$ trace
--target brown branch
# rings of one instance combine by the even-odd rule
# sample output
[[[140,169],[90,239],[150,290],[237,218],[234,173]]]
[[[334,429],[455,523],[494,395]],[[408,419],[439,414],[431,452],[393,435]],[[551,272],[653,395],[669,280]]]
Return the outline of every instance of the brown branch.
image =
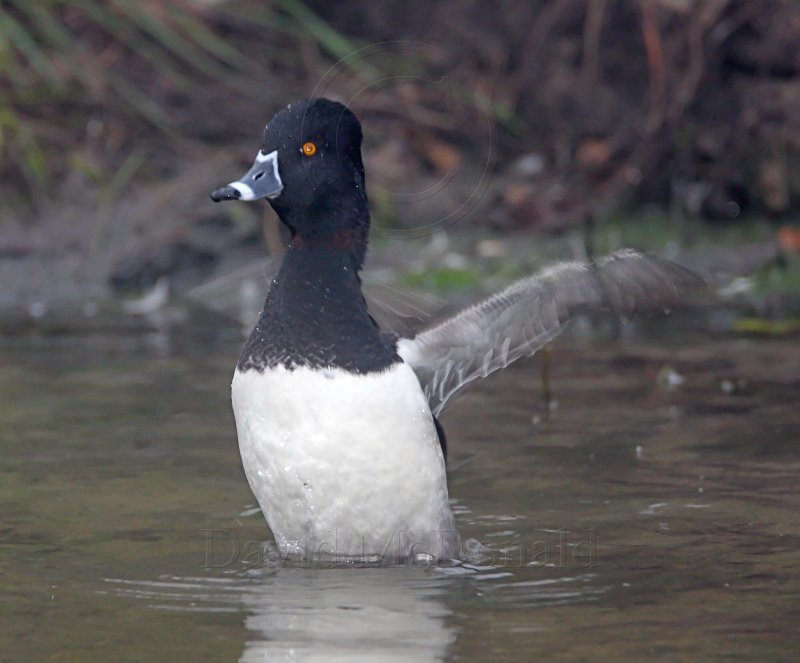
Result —
[[[622,191],[635,184],[647,162],[653,158],[661,147],[657,137],[666,119],[673,121],[683,114],[697,92],[705,67],[704,41],[706,33],[717,21],[729,4],[729,0],[708,0],[689,30],[690,62],[673,104],[667,109],[665,66],[663,44],[658,28],[656,11],[651,0],[642,0],[642,31],[650,75],[650,96],[644,135],[624,162],[610,178],[597,188],[594,209],[601,209],[619,196]]]
[[[674,98],[674,102],[668,112],[669,119],[674,122],[681,116],[694,99],[705,71],[705,63],[704,42],[706,33],[717,21],[728,5],[730,0],[708,0],[696,20],[691,22],[689,29],[688,40],[690,59],[686,74],[683,79]]]
[[[599,63],[599,47],[605,13],[609,0],[588,0],[583,32],[583,50],[579,80],[579,86],[584,92],[586,100],[592,101],[595,96]]]
[[[547,41],[548,35],[552,34],[554,26],[563,13],[576,0],[555,0],[545,4],[543,9],[539,12],[525,42],[522,57],[522,61],[517,74],[512,81],[509,81],[509,87],[514,90],[515,98],[519,98],[523,90],[535,79],[542,64],[541,54]]]
[[[262,221],[263,238],[269,255],[277,261],[281,260],[285,252],[285,245],[280,230],[280,223],[276,214],[269,206],[265,206]]]
[[[648,134],[652,134],[662,125],[666,114],[666,86],[663,47],[657,19],[657,7],[649,0],[643,0],[641,4],[641,30],[646,53],[647,63],[650,80],[648,110],[646,124],[646,130]]]

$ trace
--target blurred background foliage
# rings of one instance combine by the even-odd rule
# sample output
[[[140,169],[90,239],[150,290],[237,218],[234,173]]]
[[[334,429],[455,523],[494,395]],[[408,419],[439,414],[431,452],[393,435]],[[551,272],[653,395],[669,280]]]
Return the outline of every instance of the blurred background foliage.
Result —
[[[304,7],[284,1],[279,9],[256,2],[162,2],[155,0],[64,1],[60,0],[12,0],[1,3],[0,20],[2,71],[2,163],[4,179],[27,188],[26,203],[57,192],[58,184],[72,171],[97,183],[107,183],[139,154],[160,158],[149,170],[152,175],[162,177],[177,164],[170,152],[184,141],[217,141],[240,123],[224,112],[226,96],[234,99],[237,110],[263,101],[258,92],[269,83],[268,69],[286,63],[286,41],[276,41],[270,62],[256,61],[267,49],[255,46],[269,34],[297,34],[305,31],[291,15]]]
[[[221,218],[237,227],[253,212],[211,210],[205,192],[234,175],[253,153],[265,121],[282,105],[316,92],[350,102],[366,121],[367,159],[375,215],[386,228],[412,228],[418,215],[445,215],[477,189],[475,173],[488,166],[492,176],[467,222],[508,232],[534,229],[552,233],[648,207],[660,209],[667,218],[689,217],[732,226],[758,215],[782,224],[796,217],[800,192],[800,4],[793,0],[508,0],[497,3],[462,0],[361,2],[222,0],[1,0],[0,9],[0,173],[0,253],[19,257],[37,253],[79,256],[84,279],[107,283],[125,262],[172,241],[192,244],[197,220]],[[442,194],[405,207],[389,191],[420,189],[447,180]],[[798,241],[791,227],[780,236],[788,248]]]

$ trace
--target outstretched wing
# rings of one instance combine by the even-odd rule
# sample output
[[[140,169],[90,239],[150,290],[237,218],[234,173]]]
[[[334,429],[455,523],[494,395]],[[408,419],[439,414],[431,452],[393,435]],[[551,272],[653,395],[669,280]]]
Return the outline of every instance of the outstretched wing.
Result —
[[[583,309],[612,310],[627,318],[638,310],[666,309],[676,302],[686,287],[702,284],[702,280],[692,272],[668,260],[624,248],[594,263],[568,262],[558,264],[514,283],[502,291],[409,338],[399,339],[397,349],[399,356],[415,370],[434,414],[438,415],[450,397],[463,386],[476,378],[484,377],[522,357],[531,355],[559,334],[571,317]]]

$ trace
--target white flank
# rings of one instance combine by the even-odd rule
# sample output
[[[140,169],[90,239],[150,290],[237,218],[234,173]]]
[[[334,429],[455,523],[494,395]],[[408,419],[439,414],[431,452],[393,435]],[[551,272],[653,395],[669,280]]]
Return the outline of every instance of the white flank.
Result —
[[[279,368],[234,373],[232,398],[243,464],[247,477],[282,553],[317,559],[329,554],[338,557],[387,557],[428,556],[443,558],[458,556],[459,540],[449,505],[444,462],[431,414],[415,373],[407,364],[398,363],[381,373],[358,375],[339,369]]]
[[[422,361],[422,356],[413,339],[403,338],[399,338],[397,344],[397,353],[403,360],[403,361],[412,366],[417,365]]]

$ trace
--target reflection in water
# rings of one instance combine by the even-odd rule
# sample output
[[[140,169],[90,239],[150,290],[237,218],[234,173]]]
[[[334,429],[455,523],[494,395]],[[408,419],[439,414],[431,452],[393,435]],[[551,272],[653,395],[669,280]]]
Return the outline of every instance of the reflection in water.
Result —
[[[330,661],[355,659],[369,661],[440,661],[449,659],[460,630],[451,624],[452,604],[463,610],[472,595],[491,605],[544,607],[564,606],[597,601],[610,589],[595,573],[575,573],[567,569],[536,569],[462,563],[454,566],[425,568],[407,566],[328,568],[286,567],[276,571],[264,569],[232,573],[226,577],[186,577],[162,576],[157,582],[108,578],[112,595],[144,601],[149,609],[181,613],[243,613],[246,633],[240,660],[249,663],[259,661]],[[543,628],[532,620],[525,628],[536,632]]]
[[[409,567],[387,568],[285,568],[276,572],[258,571],[246,578],[185,578],[165,577],[156,582],[108,579],[114,594],[145,600],[151,608],[170,611],[211,612],[244,611],[247,635],[240,661],[244,662],[293,660],[312,661],[351,660],[354,656],[367,661],[439,661],[445,659],[448,647],[456,640],[456,630],[445,622],[450,613],[444,602],[447,578],[427,570]]]
[[[411,568],[390,569],[287,569],[265,578],[256,591],[246,595],[245,602],[251,613],[246,619],[249,636],[241,661],[306,660],[329,661],[357,656],[370,661],[392,660],[435,661],[444,659],[447,648],[455,639],[454,629],[445,624],[449,612],[444,604],[443,590],[429,573]]]

